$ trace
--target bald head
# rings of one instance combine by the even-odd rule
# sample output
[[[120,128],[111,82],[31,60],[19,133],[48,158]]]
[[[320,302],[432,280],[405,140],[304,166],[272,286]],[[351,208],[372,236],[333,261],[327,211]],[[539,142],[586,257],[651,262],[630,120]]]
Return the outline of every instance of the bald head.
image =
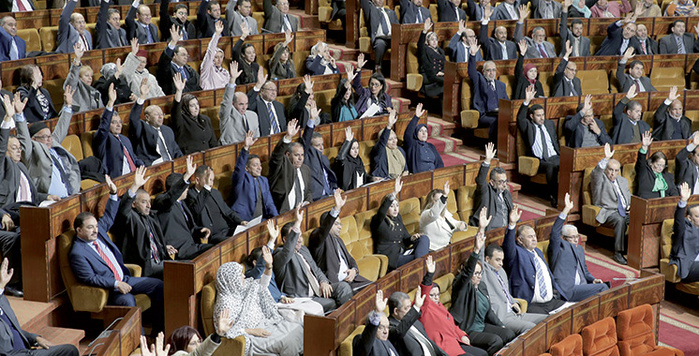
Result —
[[[70,17],[70,24],[79,32],[77,33],[83,34],[83,33],[85,29],[86,23],[82,14],[76,13],[72,13]]]
[[[244,115],[248,108],[248,98],[246,94],[242,92],[235,92],[232,101],[234,108],[242,115]]]
[[[620,163],[618,160],[614,159],[610,159],[605,169],[604,173],[607,178],[611,181],[614,182],[616,179],[620,171]]]
[[[150,105],[145,109],[144,113],[144,117],[145,121],[149,123],[152,127],[158,128],[163,125],[163,121],[164,115],[162,110],[159,106],[155,105]]]

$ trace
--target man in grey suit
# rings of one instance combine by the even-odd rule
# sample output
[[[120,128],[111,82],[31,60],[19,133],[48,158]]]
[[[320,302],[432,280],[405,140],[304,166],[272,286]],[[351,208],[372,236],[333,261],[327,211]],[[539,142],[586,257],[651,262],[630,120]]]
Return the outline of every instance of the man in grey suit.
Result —
[[[247,132],[252,131],[255,138],[260,137],[260,133],[258,117],[255,112],[248,110],[248,96],[243,92],[235,92],[236,85],[235,82],[240,74],[237,62],[232,61],[230,65],[231,78],[229,83],[225,88],[223,97],[219,112],[220,124],[221,131],[219,140],[222,145],[228,145],[244,141]]]
[[[252,11],[251,0],[239,0],[237,3],[237,12],[235,9],[236,2],[234,1],[228,3],[226,7],[226,18],[230,34],[235,37],[242,35],[241,23],[246,22],[250,31],[249,35],[255,35],[259,34],[257,21],[252,16]]]
[[[96,48],[101,49],[128,46],[129,42],[126,37],[126,31],[120,27],[120,21],[121,17],[119,9],[109,9],[110,0],[102,0],[100,3],[100,8],[97,17],[97,21],[95,26],[96,36]]]
[[[635,48],[628,47],[617,66],[616,76],[620,86],[620,92],[627,92],[631,86],[635,86],[636,92],[637,93],[649,91],[657,91],[653,86],[649,77],[644,75],[644,66],[642,62],[638,60],[634,60],[630,64],[629,74],[624,73],[625,71],[626,65],[629,60],[634,57]]]
[[[89,50],[93,49],[92,37],[86,29],[86,23],[84,17],[78,13],[73,13],[77,3],[77,0],[68,0],[60,16],[57,36],[56,40],[57,46],[56,53],[73,53],[73,48],[76,42],[80,42],[85,50]]]
[[[566,49],[565,43],[569,40],[573,49],[571,56],[576,57],[581,56],[585,57],[591,55],[590,50],[590,38],[582,36],[583,30],[583,21],[575,17],[571,23],[571,27],[569,29],[567,20],[568,14],[568,9],[572,4],[572,0],[566,0],[561,13],[561,18],[559,34],[561,39],[561,57]]]
[[[139,0],[136,0],[128,11],[125,19],[125,23],[127,28],[127,38],[137,38],[139,44],[149,44],[159,42],[158,28],[153,24],[151,22],[152,15],[149,7],[145,5],[139,5]]]
[[[16,112],[15,119],[17,127],[17,134],[23,150],[22,161],[29,170],[30,175],[39,192],[55,195],[61,198],[80,192],[81,173],[76,158],[67,150],[60,145],[66,137],[72,115],[72,91],[67,89],[64,93],[64,105],[53,132],[42,122],[35,123],[29,129],[23,113],[24,103],[15,103]],[[58,174],[53,174],[56,170]]]
[[[596,221],[603,225],[614,229],[615,241],[615,253],[612,259],[621,264],[627,264],[626,258],[622,254],[625,249],[625,235],[629,220],[630,204],[630,199],[631,193],[629,187],[629,183],[627,179],[619,175],[620,169],[620,162],[612,158],[614,153],[607,142],[604,147],[605,157],[596,165],[591,174],[590,186],[593,205],[601,208],[596,217]]]
[[[521,17],[518,11],[520,4],[520,0],[506,0],[497,5],[490,20],[519,20]],[[527,10],[527,16],[529,13]]]
[[[562,4],[560,2],[553,0],[530,0],[531,4],[533,8],[533,18],[542,19],[556,19],[561,17],[562,8]]]
[[[546,40],[546,30],[542,27],[535,27],[532,31],[531,37],[524,37],[524,39],[527,43],[527,50],[524,56],[525,59],[534,58],[552,58],[557,56],[554,45]]]
[[[658,42],[658,48],[659,54],[686,54],[699,52],[699,41],[695,41],[695,34],[686,33],[686,25],[684,20],[675,20],[671,26],[671,31],[672,33],[662,38]],[[699,30],[699,25],[695,27],[695,31]]]
[[[299,204],[295,211],[296,221],[288,223],[282,227],[281,232],[283,247],[277,248],[274,252],[274,274],[281,292],[290,297],[309,297],[322,305],[325,312],[335,309],[349,300],[353,294],[351,286],[346,282],[342,281],[331,285],[329,280],[316,264],[308,248],[304,246],[300,228],[303,220],[303,212]]]
[[[289,14],[289,0],[276,0],[276,6],[272,6],[272,0],[264,0],[263,4],[264,8],[265,16],[264,29],[271,33],[290,32],[296,32],[298,29],[298,17]]]

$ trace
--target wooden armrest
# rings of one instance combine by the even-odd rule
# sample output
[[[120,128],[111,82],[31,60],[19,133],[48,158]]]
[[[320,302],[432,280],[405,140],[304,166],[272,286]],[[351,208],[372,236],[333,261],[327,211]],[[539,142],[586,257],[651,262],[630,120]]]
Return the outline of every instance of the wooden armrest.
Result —
[[[539,159],[534,157],[520,156],[518,159],[518,169],[519,173],[531,177],[535,176],[538,172],[540,163]]]

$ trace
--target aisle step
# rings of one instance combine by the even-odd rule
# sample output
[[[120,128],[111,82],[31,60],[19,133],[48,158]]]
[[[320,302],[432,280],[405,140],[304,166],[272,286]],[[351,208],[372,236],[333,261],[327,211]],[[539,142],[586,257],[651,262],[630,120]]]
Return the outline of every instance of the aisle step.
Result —
[[[56,345],[67,344],[73,344],[76,348],[80,348],[80,341],[84,338],[85,334],[85,330],[63,328],[57,327],[47,326],[39,330],[37,333],[52,343]]]
[[[61,301],[56,299],[48,303],[28,301],[26,301],[20,298],[8,297],[8,300],[23,330],[34,333],[50,325],[51,317],[52,312],[61,305]]]

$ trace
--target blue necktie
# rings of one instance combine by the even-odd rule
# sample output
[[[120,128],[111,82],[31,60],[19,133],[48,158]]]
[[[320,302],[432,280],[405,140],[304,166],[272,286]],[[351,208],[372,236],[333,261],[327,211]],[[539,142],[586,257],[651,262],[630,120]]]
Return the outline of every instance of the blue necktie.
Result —
[[[16,44],[16,41],[14,37],[12,37],[9,56],[10,56],[10,60],[15,60],[19,58],[18,48]]]
[[[544,273],[543,269],[544,269],[539,260],[538,256],[536,256],[536,252],[531,252],[535,255],[531,257],[533,258],[536,270],[536,277],[537,281],[540,291],[540,297],[545,300],[547,296],[546,284],[544,278]]]
[[[623,204],[622,200],[623,198],[620,194],[618,189],[616,188],[616,184],[618,184],[619,183],[614,183],[614,189],[616,193],[618,202],[617,207],[617,209],[619,213],[622,217],[625,217],[626,215],[626,210]]]
[[[267,106],[268,112],[269,114],[269,118],[272,130],[272,134],[275,134],[280,132],[279,130],[279,126],[275,118],[275,117],[271,101]]]
[[[15,326],[4,311],[4,310],[0,309],[0,319],[7,324],[12,334],[12,338],[13,350],[22,350],[26,349],[24,342],[19,332]]]

